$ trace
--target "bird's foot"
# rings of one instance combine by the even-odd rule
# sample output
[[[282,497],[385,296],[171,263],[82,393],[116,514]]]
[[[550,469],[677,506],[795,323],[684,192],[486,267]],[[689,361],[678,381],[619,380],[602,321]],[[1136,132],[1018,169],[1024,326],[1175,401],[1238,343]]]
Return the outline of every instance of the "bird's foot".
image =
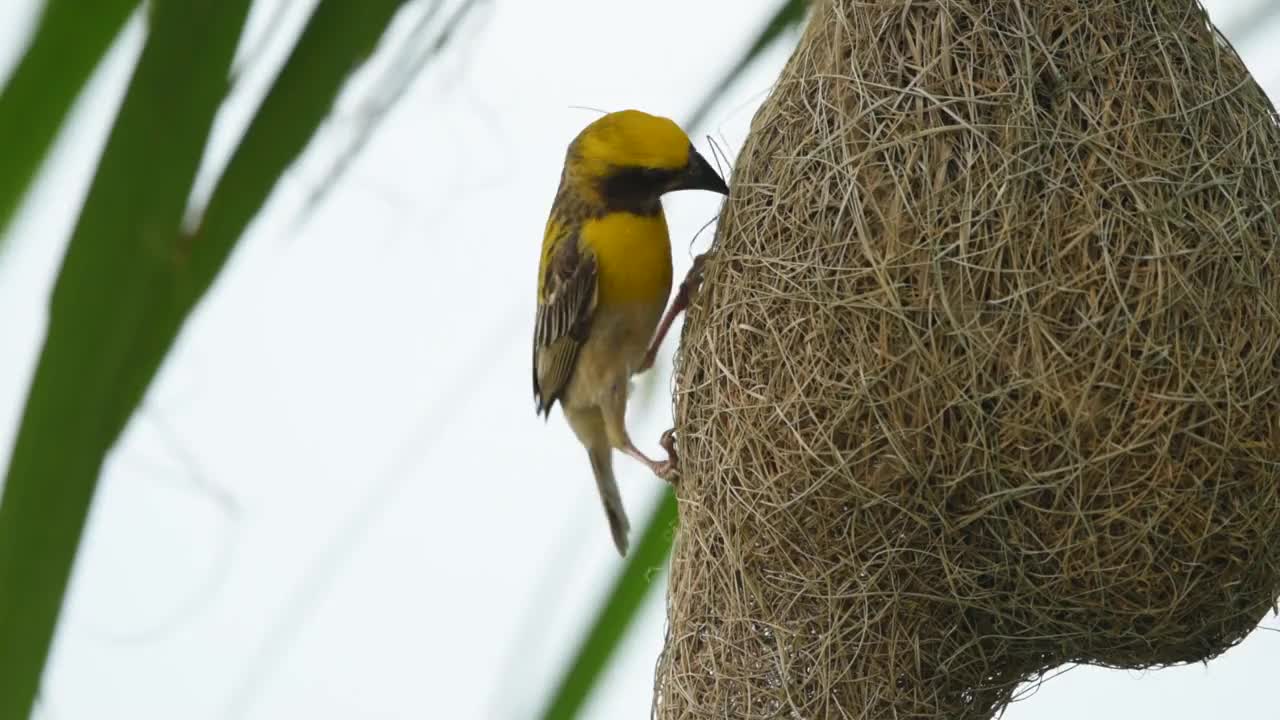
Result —
[[[642,361],[636,371],[637,373],[647,371],[653,364],[660,346],[676,316],[687,308],[693,301],[702,283],[706,252],[695,257],[689,270],[679,287],[675,297],[659,325]]]
[[[673,485],[677,483],[679,473],[677,456],[674,445],[674,428],[664,432],[660,439],[661,447],[667,451],[668,457],[662,461],[657,461],[648,457],[632,445],[625,449],[626,453],[647,466],[657,476]]]
[[[674,486],[679,477],[678,457],[675,448],[674,427],[663,432],[660,438],[660,445],[667,452],[668,458],[660,464],[662,466],[654,472],[661,478]]]

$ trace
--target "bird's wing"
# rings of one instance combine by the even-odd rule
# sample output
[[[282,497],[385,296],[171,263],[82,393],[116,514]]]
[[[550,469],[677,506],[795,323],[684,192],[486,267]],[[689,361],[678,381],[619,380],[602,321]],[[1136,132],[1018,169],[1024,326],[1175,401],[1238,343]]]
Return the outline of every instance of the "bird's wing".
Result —
[[[548,229],[559,236],[546,239],[549,244],[542,268],[533,343],[533,390],[537,411],[545,416],[562,393],[572,374],[579,349],[586,338],[596,301],[597,280],[596,275],[597,265],[595,255],[580,243],[576,232],[559,233],[554,229]]]

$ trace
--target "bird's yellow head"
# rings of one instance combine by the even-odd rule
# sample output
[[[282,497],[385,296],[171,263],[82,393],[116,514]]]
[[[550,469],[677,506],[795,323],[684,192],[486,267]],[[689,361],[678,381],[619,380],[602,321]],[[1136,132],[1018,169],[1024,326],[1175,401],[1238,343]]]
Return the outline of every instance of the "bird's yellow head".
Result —
[[[569,147],[565,168],[566,180],[574,183],[579,190],[595,195],[612,208],[622,210],[639,210],[658,207],[657,200],[663,193],[686,189],[704,189],[728,195],[728,188],[722,178],[694,148],[686,133],[672,120],[635,110],[624,110],[605,115],[584,128]]]

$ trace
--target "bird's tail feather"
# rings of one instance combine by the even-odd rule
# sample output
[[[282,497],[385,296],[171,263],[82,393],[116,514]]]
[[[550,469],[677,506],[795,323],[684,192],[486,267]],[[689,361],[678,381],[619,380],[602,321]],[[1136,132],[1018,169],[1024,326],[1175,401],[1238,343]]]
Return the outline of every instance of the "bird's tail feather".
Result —
[[[609,524],[615,546],[621,555],[625,556],[628,546],[629,524],[615,478],[612,465],[612,450],[608,447],[587,450],[600,496]]]

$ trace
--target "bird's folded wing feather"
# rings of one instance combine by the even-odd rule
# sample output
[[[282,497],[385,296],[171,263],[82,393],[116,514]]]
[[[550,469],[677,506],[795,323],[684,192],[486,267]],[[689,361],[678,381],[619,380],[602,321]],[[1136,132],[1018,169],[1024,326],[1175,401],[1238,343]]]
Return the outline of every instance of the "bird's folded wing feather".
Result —
[[[560,396],[571,377],[579,349],[585,340],[596,301],[596,260],[592,252],[579,244],[576,235],[568,235],[556,239],[544,271],[536,314],[533,348],[533,390],[538,412],[546,414]]]

